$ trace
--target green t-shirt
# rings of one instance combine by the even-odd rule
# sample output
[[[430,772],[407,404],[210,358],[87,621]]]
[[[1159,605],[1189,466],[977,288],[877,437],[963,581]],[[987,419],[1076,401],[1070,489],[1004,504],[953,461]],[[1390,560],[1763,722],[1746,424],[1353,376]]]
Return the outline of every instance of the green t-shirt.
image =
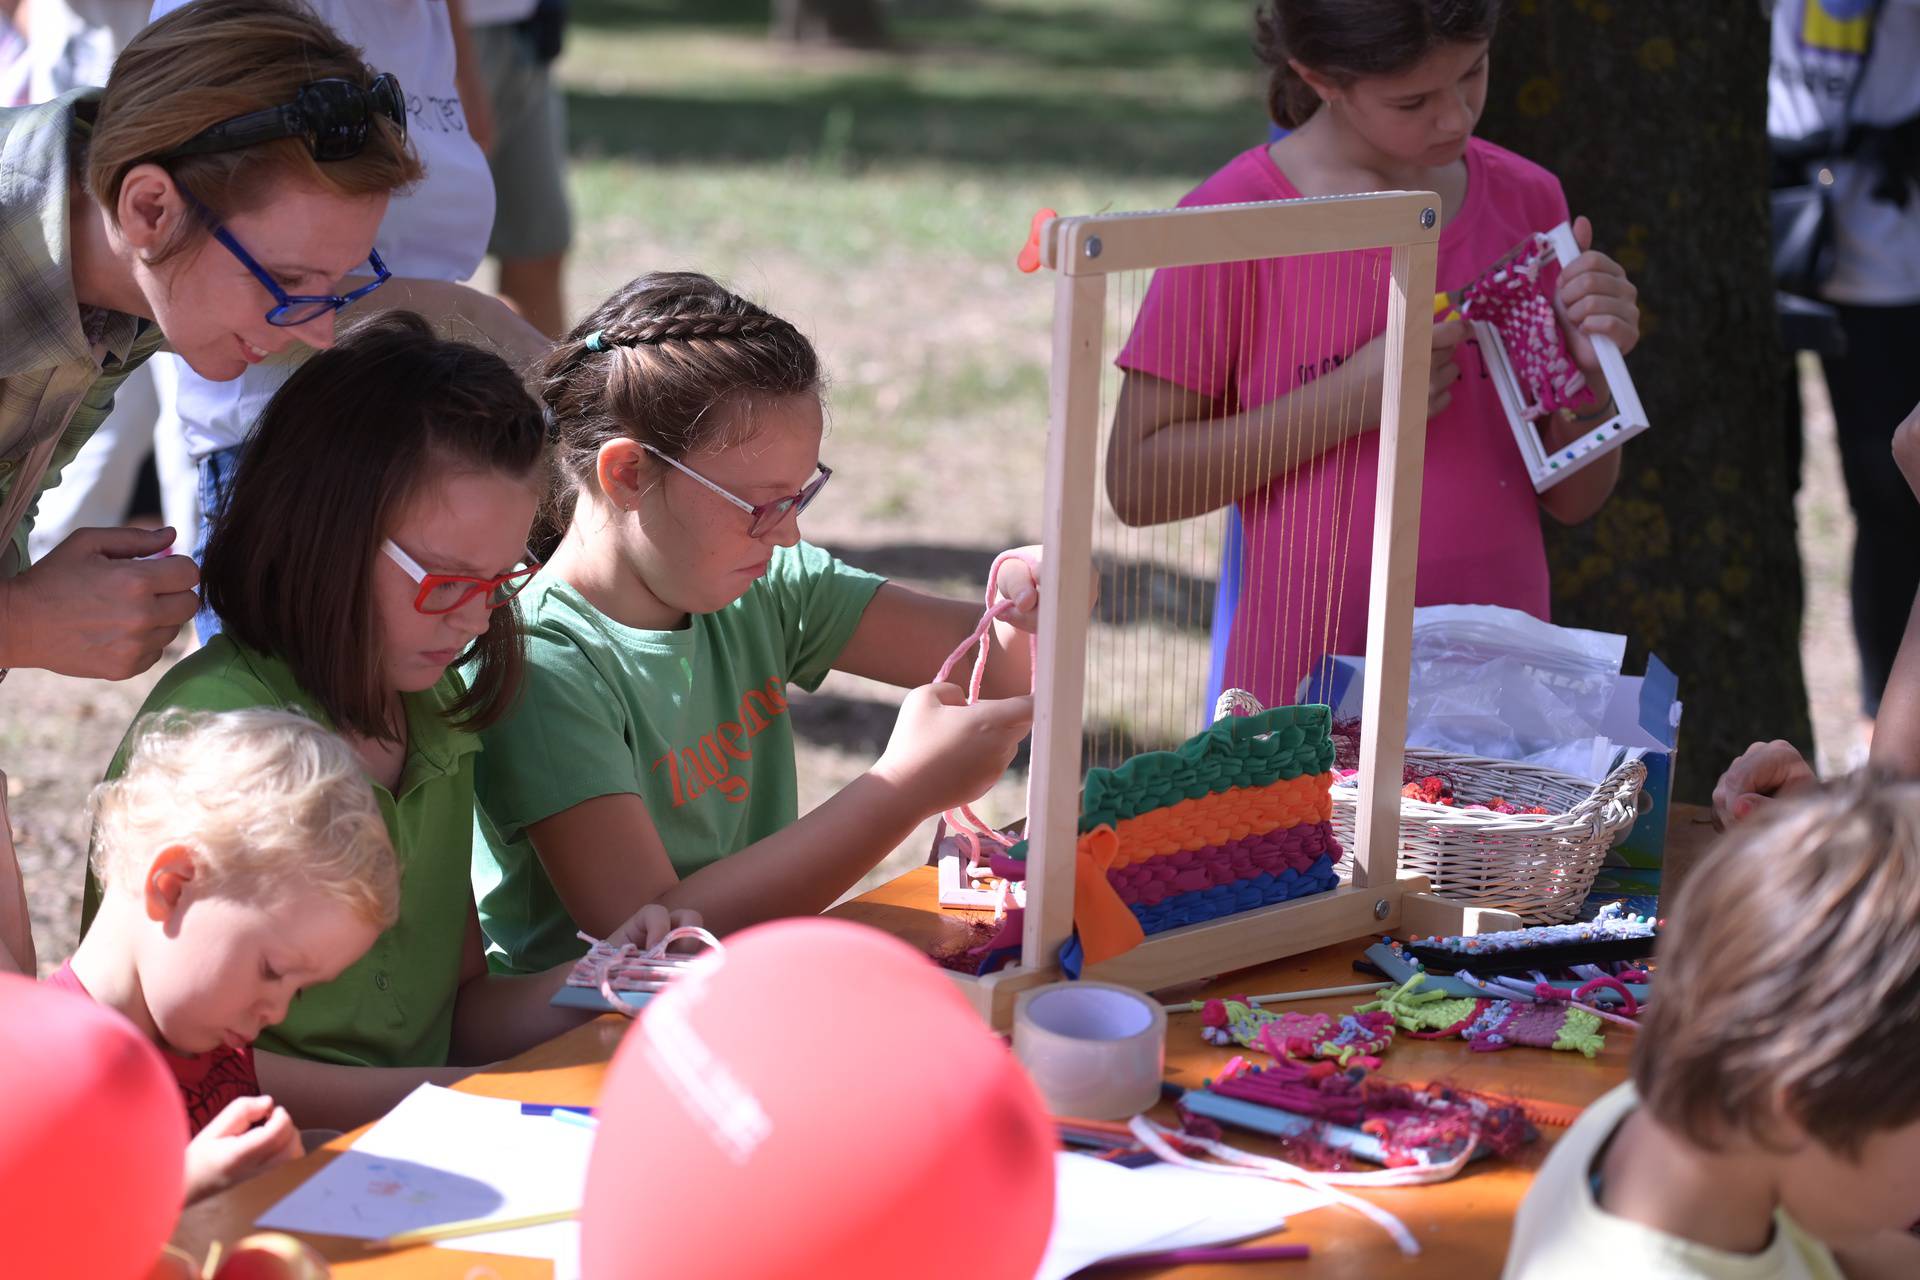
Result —
[[[672,631],[635,630],[607,618],[562,580],[543,574],[520,598],[530,649],[525,688],[512,713],[485,731],[476,777],[479,801],[472,883],[495,970],[530,973],[576,958],[584,949],[525,832],[529,826],[599,796],[633,793],[642,799],[681,878],[782,829],[799,816],[794,742],[785,693],[789,683],[812,691],[831,669],[882,580],[805,543],[775,550],[767,573],[733,604]]]
[[[262,1033],[257,1048],[330,1063],[391,1067],[447,1066],[463,947],[473,899],[469,874],[477,735],[454,729],[442,713],[463,687],[451,672],[434,689],[405,697],[410,741],[398,793],[371,782],[402,870],[400,917],[359,960],[332,982],[305,989],[292,1003],[286,1020]],[[295,682],[286,663],[241,647],[223,634],[183,660],[160,680],[142,707],[141,715],[165,709],[220,711],[263,706],[295,708],[323,725],[328,721]],[[83,931],[96,911],[99,889],[90,875],[83,910]],[[132,734],[109,766],[108,779],[120,776]]]

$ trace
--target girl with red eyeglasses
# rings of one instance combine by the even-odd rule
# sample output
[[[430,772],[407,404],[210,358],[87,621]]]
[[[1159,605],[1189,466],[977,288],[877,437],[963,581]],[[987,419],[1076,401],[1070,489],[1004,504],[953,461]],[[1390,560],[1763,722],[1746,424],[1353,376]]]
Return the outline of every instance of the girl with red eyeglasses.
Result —
[[[645,903],[698,910],[717,932],[827,908],[935,814],[984,794],[1006,769],[1032,717],[1027,636],[1036,621],[1035,547],[1001,565],[1000,590],[1015,610],[994,622],[982,702],[969,706],[954,685],[925,685],[980,619],[978,603],[930,597],[847,564],[801,538],[801,513],[827,489],[820,362],[810,341],[791,324],[696,273],[657,273],[635,280],[595,310],[549,357],[541,390],[557,432],[556,547],[520,602],[530,644],[526,696],[487,730],[476,782],[482,813],[473,871],[494,966],[507,972],[534,973],[582,952],[576,929],[598,936]],[[789,688],[815,689],[831,670],[910,688],[881,758],[824,804],[800,817]]]
[[[423,1080],[441,1082],[549,1039],[584,1016],[549,1007],[566,969],[515,979],[489,977],[470,879],[477,734],[514,703],[522,682],[523,652],[514,599],[534,573],[526,542],[549,473],[545,416],[501,357],[435,336],[419,316],[389,311],[303,365],[272,399],[239,464],[229,509],[205,550],[204,588],[226,631],[166,673],[141,710],[219,710],[256,706],[296,708],[338,732],[354,750],[368,774],[399,860],[402,887],[398,921],[335,980],[305,990],[283,1021],[261,1035],[255,1060],[260,1082],[304,1126],[348,1128],[382,1113]],[[694,916],[654,906],[612,923],[609,935],[647,945]],[[98,897],[89,883],[87,917]]]

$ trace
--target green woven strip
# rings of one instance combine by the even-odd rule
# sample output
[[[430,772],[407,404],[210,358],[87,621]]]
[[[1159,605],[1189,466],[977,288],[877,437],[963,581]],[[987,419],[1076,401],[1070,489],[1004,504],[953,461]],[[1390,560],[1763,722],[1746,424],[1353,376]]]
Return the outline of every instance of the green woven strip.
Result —
[[[1186,800],[1243,787],[1257,787],[1332,770],[1334,759],[1330,709],[1324,705],[1279,706],[1253,716],[1227,716],[1174,749],[1141,753],[1115,768],[1089,770],[1084,784],[1078,830],[1080,834]],[[1024,840],[1008,851],[1008,857],[1024,861],[1028,847]]]
[[[1329,707],[1321,705],[1275,707],[1253,716],[1227,716],[1173,750],[1140,753],[1114,769],[1090,769],[1083,787],[1079,831],[1083,833],[1186,800],[1239,788],[1258,787],[1332,769],[1334,758]]]

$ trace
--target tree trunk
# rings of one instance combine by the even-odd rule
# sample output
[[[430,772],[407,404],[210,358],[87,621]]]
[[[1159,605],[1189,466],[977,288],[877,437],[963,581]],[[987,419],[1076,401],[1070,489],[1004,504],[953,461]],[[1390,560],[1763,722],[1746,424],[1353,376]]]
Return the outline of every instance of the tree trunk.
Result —
[[[887,44],[888,35],[882,0],[774,0],[772,30],[774,37],[796,43],[830,43],[862,47],[877,47]]]
[[[1490,95],[1479,134],[1545,166],[1562,180],[1572,212],[1592,219],[1597,246],[1621,262],[1639,289],[1643,340],[1628,362],[1653,428],[1626,446],[1621,484],[1598,517],[1574,529],[1548,525],[1556,622],[1628,634],[1630,671],[1652,650],[1678,672],[1685,711],[1674,798],[1702,801],[1725,763],[1756,738],[1786,737],[1809,749],[1811,734],[1799,647],[1802,589],[1784,411],[1786,356],[1777,338],[1769,263],[1765,125],[1769,28],[1755,4],[1616,4],[1576,1],[1508,6],[1494,44]]]

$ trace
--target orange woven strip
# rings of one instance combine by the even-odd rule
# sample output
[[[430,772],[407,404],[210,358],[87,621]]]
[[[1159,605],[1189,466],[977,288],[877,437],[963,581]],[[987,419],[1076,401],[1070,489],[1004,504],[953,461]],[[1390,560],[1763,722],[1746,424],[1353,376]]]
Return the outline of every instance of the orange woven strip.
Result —
[[[1236,788],[1177,803],[1120,821],[1115,828],[1120,847],[1111,865],[1122,868],[1148,858],[1225,844],[1257,834],[1331,821],[1331,772],[1277,781],[1262,787]],[[1083,846],[1091,835],[1079,838]]]

